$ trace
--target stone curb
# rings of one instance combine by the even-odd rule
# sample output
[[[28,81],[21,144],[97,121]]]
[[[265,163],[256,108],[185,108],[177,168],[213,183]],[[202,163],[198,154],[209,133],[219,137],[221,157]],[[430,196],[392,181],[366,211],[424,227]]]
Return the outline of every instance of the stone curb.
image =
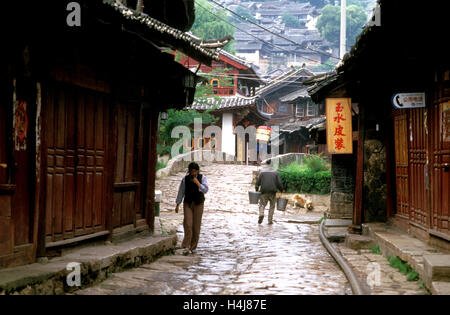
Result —
[[[68,263],[75,262],[80,264],[81,274],[81,288],[85,288],[106,279],[108,274],[122,271],[129,268],[133,268],[153,261],[159,257],[174,251],[177,243],[177,235],[170,235],[168,236],[151,236],[139,238],[118,244],[101,245],[82,248],[64,256],[53,259],[46,263],[38,263],[0,270],[0,295],[21,294],[51,295],[68,293],[80,289],[77,287],[71,287],[67,285],[66,277],[74,270],[66,270]]]
[[[407,233],[400,232],[396,229],[392,229],[388,226],[384,224],[374,223],[368,223],[364,229],[367,230],[362,234],[366,234],[373,238],[376,244],[378,244],[384,257],[390,256],[392,257],[397,256],[402,260],[407,262],[413,268],[417,271],[421,279],[429,291],[432,292],[431,282],[427,281],[428,276],[424,267],[424,255],[444,254],[437,249],[420,240],[408,235]]]

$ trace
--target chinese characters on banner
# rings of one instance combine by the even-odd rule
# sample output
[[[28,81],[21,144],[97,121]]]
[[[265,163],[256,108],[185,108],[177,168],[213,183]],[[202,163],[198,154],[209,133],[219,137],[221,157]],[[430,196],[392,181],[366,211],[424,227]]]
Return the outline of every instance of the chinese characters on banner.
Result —
[[[327,134],[327,141],[328,151],[332,154],[353,154],[353,145],[351,103],[351,99],[349,98],[326,99]]]

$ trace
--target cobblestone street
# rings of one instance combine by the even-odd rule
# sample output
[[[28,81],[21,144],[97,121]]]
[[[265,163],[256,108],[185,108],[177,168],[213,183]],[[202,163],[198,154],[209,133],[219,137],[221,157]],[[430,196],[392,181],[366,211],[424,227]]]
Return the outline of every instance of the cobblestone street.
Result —
[[[257,205],[249,205],[248,190],[255,190],[251,183],[254,166],[226,165],[215,164],[201,169],[208,179],[210,189],[206,196],[205,208],[199,245],[196,253],[185,257],[180,254],[180,248],[176,251],[175,255],[165,256],[152,263],[124,272],[115,274],[99,285],[76,292],[76,294],[253,294],[257,295],[276,294],[352,294],[344,274],[320,243],[317,224],[308,224],[321,218],[324,210],[319,206],[313,211],[308,213],[303,209],[293,209],[289,206],[286,212],[276,211],[273,225],[267,225],[267,209],[263,224],[257,225],[258,211]],[[176,194],[183,172],[157,181],[157,188],[163,192],[163,203],[161,203],[161,220],[163,233],[177,232],[178,237],[178,248],[183,237],[182,210],[176,215],[174,211]]]

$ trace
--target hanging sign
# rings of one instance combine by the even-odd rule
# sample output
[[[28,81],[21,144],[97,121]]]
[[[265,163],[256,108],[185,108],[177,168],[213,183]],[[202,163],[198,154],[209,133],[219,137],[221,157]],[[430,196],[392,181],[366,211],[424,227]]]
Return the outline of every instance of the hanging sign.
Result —
[[[422,108],[426,107],[425,98],[425,93],[397,93],[399,94],[395,94],[392,98],[392,103],[395,108],[400,109]]]
[[[256,132],[256,140],[262,141],[264,142],[268,142],[270,138],[271,132],[271,128],[267,126],[259,126]]]
[[[327,144],[329,153],[334,154],[353,154],[353,144],[352,121],[351,107],[352,103],[350,98],[330,98],[326,100],[327,133]]]

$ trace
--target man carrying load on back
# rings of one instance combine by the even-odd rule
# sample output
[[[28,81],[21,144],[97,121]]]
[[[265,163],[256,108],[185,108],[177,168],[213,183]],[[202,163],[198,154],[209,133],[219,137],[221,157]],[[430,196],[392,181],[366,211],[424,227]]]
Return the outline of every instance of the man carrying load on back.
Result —
[[[264,211],[266,206],[268,202],[270,202],[268,222],[269,225],[273,224],[273,217],[275,209],[276,199],[276,192],[279,191],[285,192],[280,178],[279,173],[270,166],[271,162],[270,160],[266,160],[266,165],[261,171],[258,177],[255,187],[256,191],[260,191],[261,193],[259,201],[259,217],[258,224],[262,224],[264,217]]]

